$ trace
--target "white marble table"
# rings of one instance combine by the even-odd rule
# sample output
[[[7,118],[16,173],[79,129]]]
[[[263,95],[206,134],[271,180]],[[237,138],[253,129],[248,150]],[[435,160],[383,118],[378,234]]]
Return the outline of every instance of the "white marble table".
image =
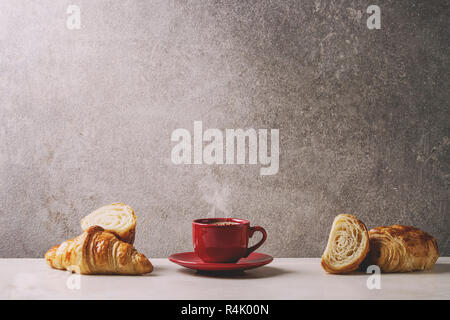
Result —
[[[450,257],[439,259],[432,271],[398,274],[381,274],[381,289],[368,290],[366,282],[370,275],[363,273],[357,273],[349,275],[330,275],[325,273],[320,266],[318,258],[276,258],[271,264],[233,276],[208,276],[179,266],[165,259],[151,259],[155,269],[153,273],[143,276],[79,276],[49,268],[43,259],[0,259],[0,299],[225,299],[392,299],[450,299]]]

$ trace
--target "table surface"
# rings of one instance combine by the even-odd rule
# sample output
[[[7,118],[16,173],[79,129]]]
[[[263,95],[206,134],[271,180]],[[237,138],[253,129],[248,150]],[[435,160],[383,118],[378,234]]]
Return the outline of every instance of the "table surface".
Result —
[[[177,265],[165,259],[151,259],[155,269],[151,274],[140,276],[75,275],[65,271],[51,269],[43,259],[0,259],[0,299],[221,299],[225,300],[268,299],[450,299],[450,257],[441,257],[431,271],[390,274],[380,274],[380,289],[368,289],[367,282],[375,279],[371,275],[361,272],[348,275],[333,275],[325,273],[322,269],[318,258],[275,258],[271,264],[239,274],[216,276],[203,274]]]

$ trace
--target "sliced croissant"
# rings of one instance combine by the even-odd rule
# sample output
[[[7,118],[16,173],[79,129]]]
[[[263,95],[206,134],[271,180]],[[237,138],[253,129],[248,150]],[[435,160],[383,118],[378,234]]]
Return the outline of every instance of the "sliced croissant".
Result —
[[[373,265],[379,265],[381,272],[407,272],[411,271],[431,269],[434,265],[439,256],[437,244],[436,240],[432,236],[419,229],[411,226],[394,225],[386,227],[378,227],[369,231],[370,245],[370,251],[364,262],[364,266]]]
[[[128,243],[133,244],[135,237],[136,217],[132,208],[126,204],[120,203],[113,203],[113,204],[104,206],[95,210],[81,220],[81,227],[85,232],[90,227],[95,225],[100,226],[106,230],[113,233],[121,240]]]
[[[79,236],[53,247],[45,254],[46,262],[53,268],[67,270],[82,274],[123,274],[134,275],[152,272],[153,267],[149,260],[142,254],[138,253],[133,246],[118,239],[113,233],[109,232],[98,226],[93,226]]]
[[[356,270],[365,257],[369,249],[369,239],[366,226],[362,222],[352,215],[346,214],[339,214],[334,220],[326,248],[322,256],[321,264],[325,271],[332,273],[346,273]]]

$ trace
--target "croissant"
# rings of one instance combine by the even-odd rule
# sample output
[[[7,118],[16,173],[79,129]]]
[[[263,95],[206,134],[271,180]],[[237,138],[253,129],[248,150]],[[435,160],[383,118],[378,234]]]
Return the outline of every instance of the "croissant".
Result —
[[[357,269],[369,250],[369,238],[366,226],[362,222],[352,215],[346,214],[339,214],[334,220],[326,248],[321,259],[321,264],[324,270],[330,273],[345,273],[353,271]]]
[[[53,268],[67,270],[82,274],[123,274],[134,275],[148,273],[152,272],[153,267],[149,260],[142,254],[138,252],[133,246],[118,239],[113,233],[105,231],[102,227],[97,226],[93,226],[79,236],[53,247],[45,254],[46,262]]]
[[[92,212],[81,220],[81,227],[85,232],[90,227],[95,225],[100,226],[106,230],[113,233],[121,240],[128,243],[133,244],[135,237],[136,217],[133,209],[128,205],[121,203],[113,203],[113,204],[101,207]]]
[[[381,272],[407,272],[411,271],[431,269],[434,265],[439,256],[437,244],[436,240],[432,236],[419,229],[411,226],[394,225],[386,227],[378,227],[369,231],[370,245],[370,251],[365,260],[362,266],[375,265],[379,265]]]

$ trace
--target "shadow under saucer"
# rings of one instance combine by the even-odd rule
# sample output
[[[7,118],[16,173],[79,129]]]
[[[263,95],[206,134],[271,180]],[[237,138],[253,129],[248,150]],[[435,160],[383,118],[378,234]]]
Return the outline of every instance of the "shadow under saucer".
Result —
[[[193,276],[202,277],[210,277],[228,279],[255,279],[268,278],[278,276],[292,272],[275,267],[267,266],[262,267],[248,270],[238,270],[216,271],[194,270],[185,268],[176,270],[179,272]]]

